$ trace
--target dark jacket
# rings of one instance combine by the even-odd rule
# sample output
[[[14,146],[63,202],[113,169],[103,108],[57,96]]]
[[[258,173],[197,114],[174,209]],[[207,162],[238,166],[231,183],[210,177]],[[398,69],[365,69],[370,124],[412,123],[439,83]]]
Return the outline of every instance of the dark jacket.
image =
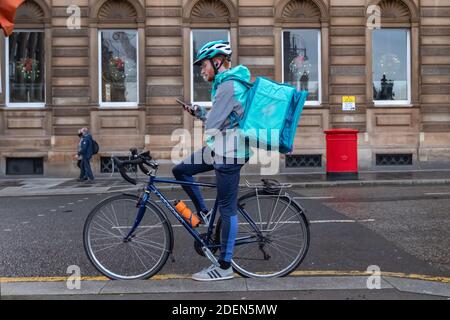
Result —
[[[93,140],[91,134],[87,133],[89,134],[84,135],[81,141],[81,147],[79,153],[84,159],[89,159],[92,157],[93,153]]]

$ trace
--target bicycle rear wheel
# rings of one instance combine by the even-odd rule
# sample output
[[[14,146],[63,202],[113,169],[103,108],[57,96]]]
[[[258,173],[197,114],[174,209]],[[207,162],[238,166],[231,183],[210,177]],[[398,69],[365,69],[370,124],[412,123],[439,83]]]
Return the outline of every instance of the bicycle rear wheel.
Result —
[[[295,202],[289,197],[262,191],[249,193],[239,198],[238,205],[251,218],[252,222],[245,219],[243,214],[239,214],[238,230],[232,264],[235,271],[245,277],[258,278],[266,278],[286,276],[298,267],[305,257],[309,248],[310,236],[309,226],[303,210],[300,205]],[[244,241],[249,243],[238,244]]]
[[[93,209],[85,222],[83,238],[85,250],[92,264],[103,274],[111,279],[124,280],[146,279],[157,273],[164,265],[172,249],[173,243],[172,229],[163,212],[155,205],[150,202],[146,203],[146,211],[142,220],[132,237],[128,241],[124,240],[134,224],[138,210],[136,206],[139,197],[131,195],[117,195],[104,200]]]

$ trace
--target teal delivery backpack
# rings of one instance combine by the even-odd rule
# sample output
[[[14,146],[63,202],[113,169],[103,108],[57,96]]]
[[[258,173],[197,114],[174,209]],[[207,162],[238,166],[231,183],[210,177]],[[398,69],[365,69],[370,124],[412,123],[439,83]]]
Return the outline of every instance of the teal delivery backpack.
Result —
[[[296,130],[308,93],[307,91],[298,92],[295,87],[285,84],[279,83],[264,77],[257,77],[254,83],[248,83],[235,77],[228,79],[238,81],[245,85],[248,89],[244,109],[244,114],[242,119],[238,120],[241,134],[252,142],[251,145],[256,145],[257,147],[269,150],[277,150],[281,153],[288,153],[292,151]]]

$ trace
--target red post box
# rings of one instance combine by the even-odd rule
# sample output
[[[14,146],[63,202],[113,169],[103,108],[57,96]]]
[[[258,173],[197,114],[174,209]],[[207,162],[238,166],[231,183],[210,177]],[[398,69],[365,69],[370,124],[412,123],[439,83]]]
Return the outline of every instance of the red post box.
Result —
[[[358,179],[357,143],[357,136],[358,130],[350,129],[332,129],[324,131],[326,135],[326,166],[327,178],[331,180],[340,179]]]

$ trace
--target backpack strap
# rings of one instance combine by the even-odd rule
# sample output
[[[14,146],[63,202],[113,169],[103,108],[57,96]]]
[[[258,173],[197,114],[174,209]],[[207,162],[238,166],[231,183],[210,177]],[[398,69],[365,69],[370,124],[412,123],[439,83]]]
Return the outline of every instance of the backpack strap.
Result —
[[[227,78],[224,82],[232,80],[236,81],[242,84],[249,89],[253,87],[253,83],[251,83],[240,78],[236,77],[231,77]]]
[[[240,119],[236,112],[233,111],[229,116],[230,121],[229,128],[230,130],[237,122],[240,127],[242,119]],[[236,77],[228,77],[224,82],[233,80],[238,82],[245,86],[247,89],[251,89],[253,87],[253,83],[251,83],[240,78]]]

